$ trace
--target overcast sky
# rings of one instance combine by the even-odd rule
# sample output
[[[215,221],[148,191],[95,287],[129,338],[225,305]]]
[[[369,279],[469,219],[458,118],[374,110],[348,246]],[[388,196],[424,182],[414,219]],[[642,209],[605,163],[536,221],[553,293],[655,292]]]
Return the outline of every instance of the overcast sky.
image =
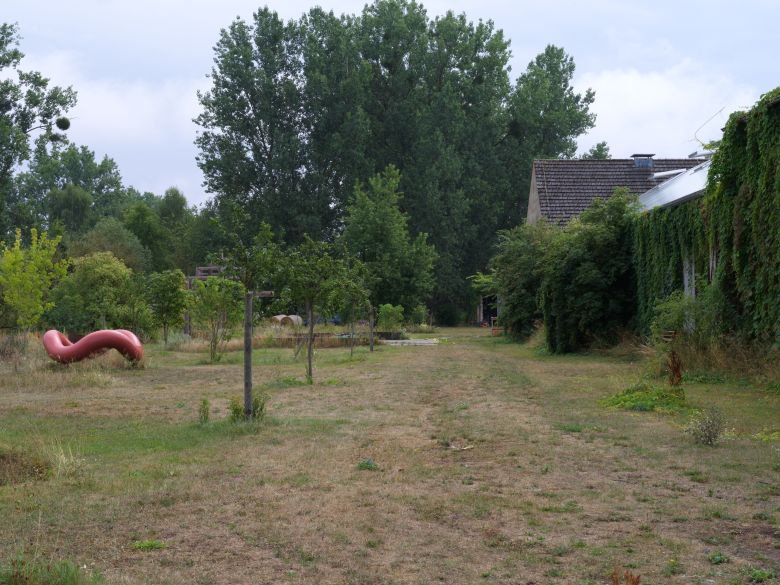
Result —
[[[718,138],[730,111],[750,107],[760,95],[780,84],[780,68],[776,54],[780,0],[704,1],[549,0],[531,2],[523,0],[423,1],[430,17],[449,11],[465,12],[470,20],[492,19],[511,41],[513,80],[548,43],[563,46],[577,64],[575,87],[595,89],[596,127],[579,141],[582,151],[605,139],[614,157],[626,157],[635,152],[653,152],[659,156],[682,157],[699,148],[694,135],[704,141]],[[19,23],[25,57],[21,68],[38,70],[60,85],[71,85],[79,94],[79,104],[72,112],[71,140],[116,159],[126,184],[160,194],[169,186],[179,186],[192,204],[207,199],[195,160],[193,117],[199,112],[195,91],[206,88],[218,32],[237,16],[247,19],[264,3],[250,0],[2,0],[3,21]],[[339,13],[358,13],[366,2],[346,0],[289,0],[267,3],[284,18],[295,18],[316,4]]]

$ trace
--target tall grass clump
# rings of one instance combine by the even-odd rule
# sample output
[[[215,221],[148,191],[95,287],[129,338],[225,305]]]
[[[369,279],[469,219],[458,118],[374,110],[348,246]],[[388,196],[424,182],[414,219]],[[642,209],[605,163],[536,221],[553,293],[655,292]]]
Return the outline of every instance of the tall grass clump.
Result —
[[[105,583],[104,578],[98,573],[88,572],[69,560],[57,561],[48,561],[36,557],[28,558],[21,556],[4,563],[0,562],[0,585],[101,585]]]

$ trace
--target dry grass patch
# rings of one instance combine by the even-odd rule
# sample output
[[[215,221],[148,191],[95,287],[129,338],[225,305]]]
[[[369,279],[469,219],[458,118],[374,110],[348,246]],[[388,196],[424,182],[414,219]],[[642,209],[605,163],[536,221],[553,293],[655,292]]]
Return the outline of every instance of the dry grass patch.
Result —
[[[686,382],[684,395],[691,408],[718,406],[726,419],[727,438],[715,447],[698,446],[683,432],[689,414],[622,411],[603,407],[602,401],[637,381],[647,369],[640,358],[604,355],[547,356],[531,345],[519,346],[486,336],[481,329],[443,331],[450,341],[433,347],[381,348],[372,354],[365,349],[318,349],[314,385],[303,384],[303,365],[288,348],[255,351],[255,385],[267,395],[268,416],[260,426],[228,422],[228,400],[241,392],[241,352],[229,352],[218,365],[204,364],[205,354],[149,346],[147,368],[134,371],[109,362],[64,371],[31,364],[13,383],[0,381],[0,441],[21,453],[59,444],[63,469],[81,469],[83,481],[62,476],[0,487],[0,516],[11,539],[0,540],[0,557],[9,557],[32,541],[45,553],[90,560],[110,582],[133,583],[537,583],[608,583],[615,566],[642,575],[642,584],[677,582],[749,583],[749,570],[779,570],[780,474],[778,444],[752,437],[780,420],[780,394],[742,384]],[[198,424],[198,408],[204,398],[210,405],[208,422]],[[81,385],[90,368],[109,378]],[[163,542],[165,547],[146,551],[134,542]],[[713,550],[728,557],[729,563],[711,563]]]

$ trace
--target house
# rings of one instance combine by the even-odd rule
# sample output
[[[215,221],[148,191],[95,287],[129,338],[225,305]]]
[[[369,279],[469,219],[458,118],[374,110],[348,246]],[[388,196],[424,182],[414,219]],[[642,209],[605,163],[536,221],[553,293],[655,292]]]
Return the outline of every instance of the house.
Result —
[[[628,159],[584,160],[563,160],[559,159],[535,160],[533,166],[527,216],[527,223],[532,224],[544,218],[550,223],[564,225],[588,208],[596,198],[609,198],[616,187],[626,187],[632,193],[639,196],[703,163],[702,158],[664,159],[654,159],[654,154],[635,154]],[[706,172],[701,174],[706,178]]]

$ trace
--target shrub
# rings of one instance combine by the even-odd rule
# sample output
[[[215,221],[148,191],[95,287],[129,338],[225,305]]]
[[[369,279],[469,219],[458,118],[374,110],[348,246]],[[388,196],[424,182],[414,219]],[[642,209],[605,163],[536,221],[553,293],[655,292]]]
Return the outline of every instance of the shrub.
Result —
[[[209,422],[210,414],[210,403],[208,399],[204,398],[201,402],[198,411],[198,417],[200,425],[204,425]]]
[[[719,441],[725,430],[725,420],[719,409],[713,407],[698,413],[691,419],[685,429],[685,432],[692,436],[695,442],[698,444],[713,446]]]
[[[404,310],[402,306],[394,306],[390,304],[384,304],[379,306],[378,312],[377,325],[380,330],[389,331],[394,331],[399,330],[403,321],[403,316]]]
[[[244,419],[244,408],[242,402],[237,398],[231,398],[229,404],[228,408],[229,412],[229,420],[232,422],[238,422]]]
[[[265,417],[266,411],[266,396],[260,393],[254,393],[252,401],[252,413],[251,420],[256,421],[260,421]],[[232,422],[237,422],[245,420],[244,409],[243,402],[237,398],[231,398],[229,404],[229,420]]]
[[[410,312],[407,319],[408,323],[412,325],[418,326],[426,323],[428,316],[428,308],[424,305],[421,304],[414,307]]]
[[[542,316],[539,300],[539,292],[541,284],[544,264],[544,254],[554,236],[558,234],[558,230],[544,223],[531,225],[525,224],[512,230],[499,232],[498,237],[498,253],[490,260],[491,275],[478,275],[473,278],[479,293],[483,295],[497,295],[502,301],[502,313],[501,320],[507,333],[515,339],[524,339],[533,333],[536,323]]]
[[[647,382],[640,382],[610,397],[603,402],[607,406],[637,411],[667,411],[682,408],[686,405],[684,391],[680,387],[670,388],[657,386]]]
[[[552,238],[547,245],[543,260],[543,274],[540,289],[540,296],[547,333],[547,344],[552,353],[562,353],[576,351],[587,347],[595,342],[610,343],[617,341],[619,332],[630,325],[635,315],[635,275],[632,260],[632,229],[637,207],[636,199],[624,189],[616,189],[614,195],[606,200],[599,200]]]

